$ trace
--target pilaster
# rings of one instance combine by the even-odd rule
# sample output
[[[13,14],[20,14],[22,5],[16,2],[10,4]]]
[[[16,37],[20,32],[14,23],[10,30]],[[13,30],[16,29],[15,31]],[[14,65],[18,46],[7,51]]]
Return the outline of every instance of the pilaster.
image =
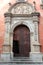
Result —
[[[34,52],[40,52],[40,46],[39,39],[38,35],[39,35],[38,29],[39,19],[40,13],[36,12],[32,13],[33,17],[34,29],[34,39],[35,41],[33,45],[34,47]]]
[[[5,38],[3,46],[3,53],[9,53],[11,48],[10,39],[10,32],[11,20],[11,13],[6,13],[4,14],[5,18],[5,29],[6,27],[5,32]]]

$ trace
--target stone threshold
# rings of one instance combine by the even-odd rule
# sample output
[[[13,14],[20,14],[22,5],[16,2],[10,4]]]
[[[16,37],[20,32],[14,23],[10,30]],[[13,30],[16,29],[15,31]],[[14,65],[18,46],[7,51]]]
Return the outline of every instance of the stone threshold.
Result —
[[[9,64],[7,63],[12,64],[12,63],[21,64],[43,64],[43,62],[37,61],[39,62],[34,61],[30,61],[26,62],[28,61],[22,62],[24,61],[20,62],[10,61],[1,61],[0,64]]]

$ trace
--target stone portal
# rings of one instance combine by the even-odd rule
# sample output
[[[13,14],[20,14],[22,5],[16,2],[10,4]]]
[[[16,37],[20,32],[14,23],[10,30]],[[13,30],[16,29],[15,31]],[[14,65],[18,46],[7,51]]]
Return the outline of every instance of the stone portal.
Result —
[[[39,42],[38,31],[38,26],[40,13],[35,11],[35,9],[32,5],[32,4],[25,2],[18,2],[20,3],[16,3],[12,6],[10,8],[6,14],[5,12],[5,21],[6,27],[5,36],[5,40],[3,46],[3,50],[4,56],[7,52],[8,54],[6,56],[8,55],[8,58],[11,58],[9,57],[13,58],[13,53],[14,51],[14,55],[17,56],[25,56],[26,58],[26,56],[31,58],[31,59],[35,61],[39,61],[40,60],[41,62],[42,58],[41,59],[42,56],[40,52],[40,47],[41,47]],[[15,46],[14,44],[15,42]],[[31,52],[30,50],[31,48]],[[30,53],[30,57],[29,55]]]

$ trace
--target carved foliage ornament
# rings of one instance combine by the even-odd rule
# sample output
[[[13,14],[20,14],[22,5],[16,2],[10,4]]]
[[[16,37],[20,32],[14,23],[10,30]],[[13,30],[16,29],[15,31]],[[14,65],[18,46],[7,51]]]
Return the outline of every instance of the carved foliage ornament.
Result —
[[[35,11],[34,10],[33,6],[29,5],[31,4],[25,3],[18,3],[20,4],[16,4],[12,9],[13,10],[10,10],[12,14],[30,14]]]

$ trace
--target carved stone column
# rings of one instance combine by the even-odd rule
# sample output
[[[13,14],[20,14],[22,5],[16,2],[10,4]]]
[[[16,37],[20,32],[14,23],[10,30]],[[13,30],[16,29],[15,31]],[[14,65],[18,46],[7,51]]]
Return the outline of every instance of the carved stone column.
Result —
[[[11,50],[10,38],[10,34],[11,22],[11,18],[12,14],[10,13],[6,13],[4,14],[5,18],[5,38],[3,46],[3,54],[2,55],[3,59],[7,60],[10,60]],[[8,59],[6,59],[6,58],[7,58]]]
[[[33,50],[35,51],[30,53],[30,58],[34,61],[42,61],[42,54],[40,52],[40,45],[38,35],[39,34],[38,29],[39,18],[40,14],[37,12],[36,12],[32,13],[32,15],[34,17],[32,17],[34,25],[34,37]]]
[[[33,17],[34,27],[34,37],[35,43],[33,44],[34,48],[34,52],[40,52],[40,45],[38,35],[39,35],[38,28],[39,18],[40,14],[38,12],[34,12],[33,14],[32,12]]]
[[[7,56],[9,59],[11,50],[10,37],[10,29],[11,17],[11,13],[6,13],[4,14],[5,18],[5,38],[3,46],[3,52],[5,56],[6,54],[6,58]]]

